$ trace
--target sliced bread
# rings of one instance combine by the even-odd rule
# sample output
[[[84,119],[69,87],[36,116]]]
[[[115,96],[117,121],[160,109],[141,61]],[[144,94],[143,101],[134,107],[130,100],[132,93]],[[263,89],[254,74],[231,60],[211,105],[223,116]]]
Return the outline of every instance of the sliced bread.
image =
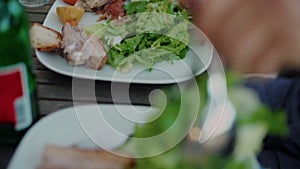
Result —
[[[33,23],[30,29],[30,36],[31,46],[36,49],[40,51],[52,51],[57,50],[61,48],[62,36],[61,34],[53,29],[42,25],[38,23]]]

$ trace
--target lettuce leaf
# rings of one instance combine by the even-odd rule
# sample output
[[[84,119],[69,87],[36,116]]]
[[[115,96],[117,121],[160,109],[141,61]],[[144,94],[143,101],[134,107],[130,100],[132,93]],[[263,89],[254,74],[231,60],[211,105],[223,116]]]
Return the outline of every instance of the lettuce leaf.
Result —
[[[174,1],[170,0],[152,0],[148,1],[133,1],[128,3],[124,6],[127,16],[120,21],[109,21],[105,23],[99,23],[85,27],[87,34],[96,36],[101,38],[104,44],[108,57],[108,63],[119,70],[128,69],[136,62],[145,65],[150,71],[156,63],[166,61],[173,62],[173,60],[183,59],[188,51],[188,46],[190,37],[189,32],[188,16],[187,12]]]

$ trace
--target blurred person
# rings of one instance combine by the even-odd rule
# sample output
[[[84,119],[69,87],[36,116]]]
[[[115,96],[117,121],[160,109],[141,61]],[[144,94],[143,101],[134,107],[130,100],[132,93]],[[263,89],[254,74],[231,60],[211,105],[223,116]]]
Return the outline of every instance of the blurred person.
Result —
[[[300,1],[296,0],[181,0],[182,3],[189,8],[192,14],[194,24],[200,28],[209,38],[221,56],[224,63],[234,69],[246,73],[272,73],[284,69],[291,69],[300,68],[300,6]]]
[[[181,0],[181,3],[189,8],[193,17],[194,24],[200,28],[208,37],[215,47],[225,65],[237,71],[244,73],[267,73],[280,72],[283,70],[300,70],[300,0]],[[261,151],[258,155],[258,160],[264,168],[277,169],[300,169],[300,74],[296,74],[293,78],[281,76],[271,80],[258,81],[257,79],[251,79],[246,82],[246,86],[257,92],[262,102],[269,106],[275,112],[278,110],[285,110],[287,117],[287,123],[289,130],[288,134],[283,138],[275,137],[270,135],[266,137]]]

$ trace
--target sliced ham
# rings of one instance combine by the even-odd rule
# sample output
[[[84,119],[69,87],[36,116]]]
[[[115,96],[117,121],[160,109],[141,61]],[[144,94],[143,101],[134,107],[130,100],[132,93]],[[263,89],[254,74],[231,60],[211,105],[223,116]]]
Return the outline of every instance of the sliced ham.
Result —
[[[123,8],[124,4],[124,0],[115,0],[115,1],[106,5],[105,5],[103,9],[99,11],[101,15],[100,16],[99,20],[108,19],[112,19],[114,20],[119,19],[124,16],[125,16],[125,9]]]
[[[90,11],[88,12],[96,11],[94,10],[102,7],[107,4],[112,2],[116,0],[77,0],[76,4],[75,5],[75,6],[80,7],[84,9],[86,10],[84,11]]]
[[[51,145],[47,145],[43,153],[43,160],[37,169],[124,169],[133,168],[135,164],[134,160],[131,158],[127,158],[115,155],[111,153],[107,152],[103,150],[84,150],[79,148],[73,147],[63,147]]]
[[[68,22],[63,26],[62,31],[63,38],[62,42],[63,54],[64,57],[70,65],[80,65],[85,64],[87,67],[98,70],[101,69],[106,62],[106,53],[102,45],[102,41],[98,38],[93,36],[89,36],[87,35],[82,27],[75,26],[71,26]]]

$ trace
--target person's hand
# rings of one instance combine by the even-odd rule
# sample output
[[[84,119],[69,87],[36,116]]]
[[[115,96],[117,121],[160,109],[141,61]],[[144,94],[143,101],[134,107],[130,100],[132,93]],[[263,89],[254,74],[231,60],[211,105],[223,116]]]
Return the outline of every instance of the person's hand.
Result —
[[[296,67],[300,68],[300,1],[296,0],[180,0],[190,7],[193,17],[193,21],[210,39],[226,64],[237,70],[247,73],[270,72],[276,71],[285,67],[287,68]]]

